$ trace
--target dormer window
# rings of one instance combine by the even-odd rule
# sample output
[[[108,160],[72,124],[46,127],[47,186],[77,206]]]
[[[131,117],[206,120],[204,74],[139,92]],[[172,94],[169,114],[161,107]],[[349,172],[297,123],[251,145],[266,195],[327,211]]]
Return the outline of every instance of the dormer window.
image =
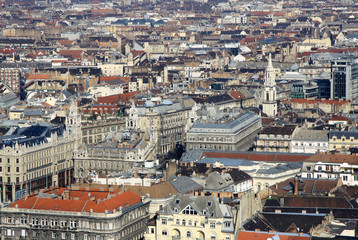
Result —
[[[213,204],[209,201],[207,203],[208,208],[209,207]]]
[[[177,208],[174,208],[174,213],[178,213],[179,212]]]
[[[180,202],[180,199],[176,199],[175,202],[177,204],[181,203]]]

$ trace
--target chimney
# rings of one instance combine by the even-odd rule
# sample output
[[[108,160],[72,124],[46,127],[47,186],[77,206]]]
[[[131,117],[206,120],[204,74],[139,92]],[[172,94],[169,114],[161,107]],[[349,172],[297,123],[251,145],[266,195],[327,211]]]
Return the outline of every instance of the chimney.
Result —
[[[62,194],[62,199],[65,200],[70,200],[70,190],[69,189],[65,189]]]
[[[294,195],[298,195],[298,177],[296,176],[294,180]]]

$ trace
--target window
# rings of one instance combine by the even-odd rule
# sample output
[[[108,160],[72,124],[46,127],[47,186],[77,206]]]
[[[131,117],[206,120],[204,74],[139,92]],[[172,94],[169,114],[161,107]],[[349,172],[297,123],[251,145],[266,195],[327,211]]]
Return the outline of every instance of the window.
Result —
[[[191,238],[191,233],[192,232],[188,231],[187,230],[186,237]]]
[[[174,208],[174,213],[178,213],[179,212],[177,208]]]
[[[230,235],[226,235],[225,240],[230,240]]]
[[[182,225],[185,226],[186,224],[186,220],[184,218],[182,221]]]
[[[180,225],[180,220],[178,219],[176,219],[176,225]]]
[[[197,211],[195,210],[190,206],[190,205],[186,207],[182,212],[183,214],[190,215],[197,215]]]
[[[66,233],[61,233],[61,239],[66,239]]]
[[[57,233],[53,232],[52,232],[51,236],[52,234],[52,239],[55,239],[56,238],[56,234]]]
[[[20,223],[23,224],[27,224],[27,218],[25,217],[20,217]]]
[[[231,222],[224,222],[224,226],[228,228],[229,227],[231,226]]]
[[[77,227],[77,222],[73,220],[71,220],[70,223],[70,228],[72,229]]]
[[[162,224],[165,225],[167,224],[167,219],[162,219]]]
[[[84,234],[83,240],[88,240],[88,235],[86,234]]]
[[[210,207],[212,203],[209,201],[207,203],[208,208],[209,207]]]
[[[162,235],[166,235],[165,236],[167,235],[167,231],[166,230],[162,230]]]
[[[7,223],[10,224],[12,223],[12,217],[7,217]]]
[[[73,233],[71,233],[71,240],[75,240],[75,234]]]
[[[347,176],[343,176],[343,181],[348,181],[348,177]]]
[[[210,224],[210,228],[215,228],[215,223],[211,222]]]
[[[151,227],[150,232],[151,233],[153,234],[155,232],[153,227],[152,229]]]
[[[178,204],[180,203],[180,199],[176,199],[175,203]]]
[[[215,234],[211,234],[211,235],[210,239],[215,240],[216,239],[216,235]]]
[[[189,220],[188,222],[188,226],[191,226],[192,224],[192,220]]]

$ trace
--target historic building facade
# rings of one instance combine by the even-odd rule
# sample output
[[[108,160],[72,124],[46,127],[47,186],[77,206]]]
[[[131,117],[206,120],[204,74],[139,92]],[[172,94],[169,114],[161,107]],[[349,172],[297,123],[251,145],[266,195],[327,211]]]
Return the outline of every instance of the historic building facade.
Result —
[[[161,104],[156,105],[148,99],[144,106],[137,106],[133,105],[129,111],[129,115],[127,125],[128,129],[131,129],[145,131],[149,129],[157,134],[156,150],[158,154],[164,154],[175,148],[177,144],[184,144],[185,134],[184,128],[185,129],[188,119],[189,113],[194,105],[194,101],[190,98],[187,98],[172,102],[168,100],[164,100]]]
[[[192,127],[187,133],[186,142],[186,148],[190,150],[191,149],[201,149],[224,150],[236,151],[239,150],[245,150],[249,149],[252,145],[257,132],[261,129],[261,119],[258,115],[254,113],[249,111],[240,115],[235,119],[231,119],[227,122],[219,123],[195,123]]]
[[[159,211],[159,215],[156,221],[156,226],[150,226],[145,238],[149,240],[168,240],[191,239],[234,240],[234,232],[235,214],[228,205],[222,204],[219,203],[217,198],[212,196],[196,196],[177,194],[163,209]]]
[[[73,187],[72,189],[62,188],[54,188],[48,189],[33,195],[29,195],[19,200],[8,207],[4,207],[0,209],[1,216],[0,220],[1,232],[1,239],[65,239],[72,240],[76,239],[93,240],[101,240],[105,239],[122,240],[143,239],[144,233],[146,229],[146,222],[149,216],[149,200],[129,191],[122,192],[118,190],[104,189],[81,189]]]
[[[18,128],[10,135],[3,135],[0,139],[0,168],[1,198],[3,202],[15,200],[16,192],[20,190],[30,193],[36,190],[52,186],[66,186],[72,183],[73,167],[73,151],[78,148],[81,142],[80,117],[75,106],[71,105],[69,109],[65,127],[61,126],[50,125],[46,123],[33,125],[29,127]]]

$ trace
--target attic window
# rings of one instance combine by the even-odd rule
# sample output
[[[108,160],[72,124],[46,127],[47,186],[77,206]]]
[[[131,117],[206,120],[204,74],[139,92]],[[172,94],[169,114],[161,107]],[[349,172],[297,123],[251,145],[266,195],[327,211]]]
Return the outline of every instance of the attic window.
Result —
[[[213,204],[209,201],[207,203],[208,208],[209,207]]]
[[[175,203],[178,204],[180,203],[180,199],[176,199]]]
[[[206,210],[203,210],[203,215],[206,215]]]
[[[218,183],[221,185],[224,183],[220,182]]]
[[[174,213],[178,213],[179,212],[177,208],[174,208]]]

